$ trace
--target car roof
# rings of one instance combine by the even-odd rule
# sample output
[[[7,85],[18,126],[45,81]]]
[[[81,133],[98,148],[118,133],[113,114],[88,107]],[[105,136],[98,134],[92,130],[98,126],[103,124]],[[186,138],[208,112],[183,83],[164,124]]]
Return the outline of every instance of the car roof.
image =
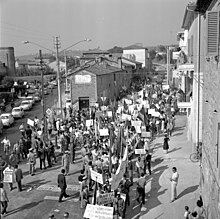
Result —
[[[30,103],[30,101],[28,100],[23,100],[21,103],[27,102]]]
[[[15,107],[11,110],[17,109],[21,109],[22,110],[24,108],[20,107]]]
[[[12,114],[8,113],[5,113],[1,114],[1,116],[10,116]]]

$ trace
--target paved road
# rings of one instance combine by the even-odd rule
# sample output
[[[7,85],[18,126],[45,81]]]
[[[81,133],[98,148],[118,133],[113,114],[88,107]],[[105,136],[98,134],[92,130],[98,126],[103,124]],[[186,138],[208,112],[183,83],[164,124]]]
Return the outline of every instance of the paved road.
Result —
[[[22,119],[16,119],[14,124],[12,127],[3,129],[3,132],[0,137],[1,142],[2,140],[6,135],[11,142],[11,146],[12,145],[18,140],[20,136],[19,127],[22,123],[26,124],[28,118],[33,120],[36,115],[39,119],[42,118],[42,107],[41,102],[36,102],[31,111],[25,111],[25,117]],[[54,102],[57,98],[57,89],[54,89],[53,91],[53,95],[45,95],[45,97],[46,109],[54,105]],[[2,153],[2,144],[0,148],[0,153]]]

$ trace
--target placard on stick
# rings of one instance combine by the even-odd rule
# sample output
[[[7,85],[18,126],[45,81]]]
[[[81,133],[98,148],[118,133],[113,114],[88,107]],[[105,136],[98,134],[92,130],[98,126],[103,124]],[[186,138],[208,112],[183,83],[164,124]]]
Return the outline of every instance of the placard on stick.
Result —
[[[146,154],[146,153],[145,149],[135,149],[135,154]]]

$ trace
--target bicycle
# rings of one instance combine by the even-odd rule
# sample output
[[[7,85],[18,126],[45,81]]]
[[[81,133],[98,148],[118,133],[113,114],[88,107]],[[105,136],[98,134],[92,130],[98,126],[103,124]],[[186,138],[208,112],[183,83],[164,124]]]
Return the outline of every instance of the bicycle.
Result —
[[[199,147],[198,146],[196,151],[197,152],[195,152],[189,155],[191,156],[189,157],[190,159],[193,163],[198,162],[201,160],[201,152]]]

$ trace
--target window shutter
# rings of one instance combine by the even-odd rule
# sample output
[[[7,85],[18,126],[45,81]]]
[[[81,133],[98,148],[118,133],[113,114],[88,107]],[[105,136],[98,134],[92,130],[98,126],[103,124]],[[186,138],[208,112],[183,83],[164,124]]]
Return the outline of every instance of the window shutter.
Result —
[[[208,55],[214,55],[212,56],[218,55],[219,45],[219,11],[209,11],[207,15],[207,50]]]

